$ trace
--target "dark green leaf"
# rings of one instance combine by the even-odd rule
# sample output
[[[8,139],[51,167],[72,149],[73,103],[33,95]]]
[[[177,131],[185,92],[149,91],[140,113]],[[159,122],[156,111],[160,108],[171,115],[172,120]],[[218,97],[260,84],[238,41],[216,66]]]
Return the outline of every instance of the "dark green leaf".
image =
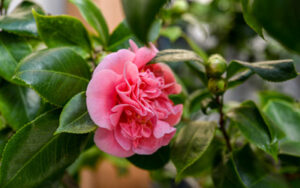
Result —
[[[4,149],[2,161],[0,169],[1,171],[0,183],[4,188],[25,187],[43,187],[42,185],[45,181],[50,180],[63,173],[65,168],[73,162],[86,144],[87,135],[61,134],[53,136],[53,134],[58,126],[59,111],[57,110],[45,113],[22,128],[11,138]]]
[[[299,151],[300,143],[300,133],[299,135],[300,129],[299,123],[300,121],[300,109],[299,109],[295,107],[291,104],[283,101],[277,100],[273,100],[275,101],[271,101],[265,106],[264,111],[271,120],[275,123],[276,127],[277,134],[279,139],[279,143],[280,153],[290,154],[291,155],[300,156],[300,149]]]
[[[78,134],[87,133],[92,131],[96,129],[97,126],[96,126],[90,118],[90,117],[87,110],[86,103],[86,97],[85,92],[81,92],[73,97],[64,107],[60,117],[58,130],[57,128],[56,133],[60,133],[64,132]]]
[[[83,24],[77,19],[70,16],[63,15],[57,16],[46,16],[36,13],[38,12],[32,11],[37,24],[39,34],[42,40],[45,42],[48,47],[52,48],[66,46],[73,48],[77,52],[84,57],[86,57],[90,54],[92,50],[91,43],[88,33]]]
[[[291,97],[289,96],[284,94],[277,91],[262,91],[258,93],[259,98],[260,106],[263,107],[267,105],[269,101],[276,100],[281,100],[292,103],[292,102],[296,101]]]
[[[197,121],[199,122],[194,122],[185,126],[185,127],[181,129],[172,147],[171,154],[171,158],[177,170],[177,180],[181,179],[182,174],[187,168],[195,163],[203,154],[207,149],[213,138],[215,130],[216,124],[215,122],[205,122]]]
[[[273,124],[269,125],[270,122],[266,120],[259,110],[256,106],[254,102],[250,101],[243,102],[239,107],[234,108],[227,114],[230,119],[234,122],[243,134],[250,142],[254,144],[261,149],[269,153],[275,157],[277,153],[278,148],[277,147],[277,140],[273,131]]]
[[[253,15],[252,10],[251,4],[249,0],[241,0],[243,11],[243,16],[247,24],[257,33],[262,37],[263,37],[263,35],[262,26],[260,24]]]
[[[192,51],[188,50],[178,49],[166,49],[168,50],[163,50],[158,52],[156,56],[152,61],[153,62],[181,62],[190,61],[194,61],[202,63],[203,61],[199,56]]]
[[[78,7],[82,15],[93,28],[97,31],[98,35],[99,38],[104,46],[106,46],[108,42],[109,37],[109,33],[107,25],[105,20],[101,12],[95,4],[90,0],[69,0],[73,3]]]
[[[188,167],[183,171],[181,176],[183,177],[192,176],[198,176],[204,173],[208,173],[207,172],[211,173],[212,167],[213,167],[215,163],[217,163],[221,160],[220,155],[221,157],[222,148],[223,150],[224,145],[220,139],[214,138],[214,139],[211,143],[207,149],[203,154],[195,163]]]
[[[215,170],[213,174],[213,178],[215,187],[220,188],[228,187],[233,188],[240,188],[245,187],[259,187],[257,186],[267,174],[264,164],[257,158],[249,146],[247,145],[240,150],[233,153],[225,165],[221,163]]]
[[[37,37],[38,37],[37,27],[34,18],[32,14],[32,9],[34,9],[41,14],[43,14],[43,10],[36,4],[30,1],[23,1],[15,10],[8,15],[0,17],[0,29],[12,33],[24,36]]]
[[[18,36],[4,32],[0,32],[0,76],[7,80],[8,81],[12,82],[16,82],[15,80],[11,80],[15,72],[17,65],[21,59],[31,53],[31,48],[29,44],[22,38]]]
[[[128,48],[129,46],[129,39],[134,37],[132,33],[128,27],[125,21],[122,21],[113,32],[110,37],[109,40],[108,46],[108,50],[112,51],[116,51],[122,48]]]
[[[207,85],[208,79],[206,74],[204,65],[197,62],[191,61],[187,61],[185,62],[190,69],[191,71],[195,72],[195,73],[200,80],[202,81],[204,85]]]
[[[161,148],[153,154],[151,155],[134,155],[128,158],[127,159],[133,164],[140,168],[148,170],[153,170],[161,168],[169,161],[170,157],[170,148],[169,146],[165,146]]]
[[[269,81],[278,82],[285,81],[296,77],[297,75],[293,62],[293,60],[285,60],[267,61],[251,63],[236,60],[231,62],[233,64],[239,64],[239,65],[250,69],[257,74],[262,78]]]
[[[12,130],[8,128],[1,130],[0,133],[0,158],[1,160],[2,153],[4,149],[6,144],[9,139],[13,134]]]
[[[28,88],[7,83],[1,85],[0,90],[0,111],[1,113],[4,117],[9,125],[15,130],[19,129],[20,128],[26,123],[32,120],[37,116],[39,109],[41,105],[41,100],[39,96],[32,90]]]
[[[149,39],[150,31],[156,15],[159,11],[162,6],[168,1],[166,0],[122,0],[123,7],[127,22],[128,22],[129,26],[138,39],[145,43],[149,42]]]
[[[72,97],[76,94],[80,92],[85,90],[88,83],[90,77],[90,73],[89,68],[86,62],[78,55],[72,50],[68,48],[55,48],[41,51],[34,53],[22,60],[17,69],[16,78],[21,80],[32,88],[44,98],[51,103],[62,106],[64,104]]]
[[[300,1],[294,0],[254,0],[250,6],[252,6],[252,13],[256,19],[270,35],[276,39],[285,46],[290,49],[299,53],[300,53],[300,40],[299,36],[300,26],[300,13],[299,9],[300,5]]]
[[[162,25],[162,20],[158,19],[154,21],[151,27],[149,33],[149,37],[148,37],[149,42],[152,42],[157,40],[159,36],[161,27]]]

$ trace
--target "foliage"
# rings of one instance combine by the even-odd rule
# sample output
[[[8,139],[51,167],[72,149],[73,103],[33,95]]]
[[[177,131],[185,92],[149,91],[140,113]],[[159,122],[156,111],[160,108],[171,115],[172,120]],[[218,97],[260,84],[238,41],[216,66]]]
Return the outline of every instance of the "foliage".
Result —
[[[110,35],[106,21],[101,12],[91,0],[69,0],[77,7],[88,24],[92,26],[97,35],[90,33],[78,19],[64,15],[53,16],[46,13],[40,6],[29,0],[23,0],[11,13],[7,12],[11,0],[1,0],[0,5],[0,169],[0,187],[46,187],[61,184],[62,175],[69,173],[75,177],[83,166],[88,165],[93,166],[101,158],[112,160],[118,166],[126,168],[129,162],[139,167],[150,171],[155,181],[162,182],[174,180],[178,183],[188,177],[200,178],[201,187],[296,187],[299,181],[300,133],[300,106],[296,99],[277,91],[263,91],[259,93],[259,104],[251,100],[237,102],[233,105],[226,100],[225,94],[240,85],[247,85],[247,80],[255,79],[278,83],[297,78],[294,60],[300,52],[299,30],[300,26],[299,4],[298,0],[215,0],[207,4],[192,1],[178,0],[170,2],[166,0],[121,0],[126,18]],[[96,148],[92,140],[93,132],[97,127],[90,118],[87,110],[85,91],[95,67],[105,55],[123,48],[129,48],[129,38],[141,45],[154,42],[161,50],[150,63],[163,62],[172,67],[183,90],[181,94],[170,97],[175,104],[184,103],[184,110],[181,122],[176,126],[177,132],[172,142],[151,155],[135,155],[126,159],[119,159],[103,153]],[[265,42],[267,46],[259,51],[250,45],[250,39],[273,38]],[[207,46],[198,42],[192,35],[203,30],[207,32]],[[166,166],[175,166],[177,173],[173,175]],[[272,43],[273,39],[277,41],[292,52]],[[194,27],[202,29],[194,31],[189,30]],[[208,46],[213,39],[218,42]],[[240,61],[241,54],[247,54]]]

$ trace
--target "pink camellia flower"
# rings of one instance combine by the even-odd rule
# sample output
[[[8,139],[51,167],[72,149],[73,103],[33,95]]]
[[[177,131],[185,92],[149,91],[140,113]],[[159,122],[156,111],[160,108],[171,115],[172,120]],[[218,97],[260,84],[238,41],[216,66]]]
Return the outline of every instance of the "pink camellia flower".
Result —
[[[128,157],[134,154],[151,154],[158,150],[159,148],[168,144],[176,131],[173,126],[180,121],[183,105],[174,105],[167,95],[180,93],[182,87],[176,81],[171,70],[167,65],[159,63],[146,65],[156,54],[158,51],[151,43],[151,48],[144,47],[140,48],[132,41],[130,41],[131,48],[129,50],[125,49],[120,50],[105,57],[95,70],[86,92],[87,99],[87,106],[91,119],[98,125],[94,138],[96,145],[105,152],[120,157]]]

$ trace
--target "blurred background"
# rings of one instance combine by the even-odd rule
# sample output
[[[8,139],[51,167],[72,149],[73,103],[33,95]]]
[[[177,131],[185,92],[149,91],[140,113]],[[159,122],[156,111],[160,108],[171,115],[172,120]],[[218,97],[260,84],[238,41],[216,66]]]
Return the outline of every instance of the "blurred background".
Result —
[[[264,32],[265,39],[263,39],[254,32],[245,22],[243,18],[241,5],[239,0],[172,0],[170,4],[162,11],[160,16],[163,22],[160,36],[157,41],[158,49],[175,48],[191,49],[191,43],[196,44],[200,51],[203,51],[209,55],[216,53],[223,55],[227,61],[235,59],[251,62],[255,61],[283,59],[294,59],[298,73],[300,69],[299,56],[289,52]],[[178,185],[175,185],[173,178],[175,174],[175,169],[172,165],[167,165],[163,172],[153,171],[149,173],[131,165],[124,159],[124,160],[106,156],[104,160],[96,160],[95,164],[85,167],[81,172],[80,177],[80,187],[88,188],[109,187],[199,187],[199,182],[205,182],[201,184],[211,185],[210,180],[201,176],[197,179],[188,178]],[[299,77],[293,80],[281,83],[272,83],[264,81],[256,76],[252,76],[246,83],[228,91],[225,96],[225,101],[242,101],[248,99],[252,99],[258,101],[259,92],[273,90],[287,94],[299,100],[300,87],[299,86]],[[124,19],[120,0],[93,0],[102,11],[109,26],[110,32]],[[84,22],[75,6],[70,3],[66,0],[34,0],[38,3],[50,14],[66,14],[74,16]],[[186,65],[178,63],[171,66],[179,76],[186,87],[189,93],[203,87],[197,76]],[[12,10],[20,1],[14,0],[9,10]],[[86,24],[92,33],[94,31]]]

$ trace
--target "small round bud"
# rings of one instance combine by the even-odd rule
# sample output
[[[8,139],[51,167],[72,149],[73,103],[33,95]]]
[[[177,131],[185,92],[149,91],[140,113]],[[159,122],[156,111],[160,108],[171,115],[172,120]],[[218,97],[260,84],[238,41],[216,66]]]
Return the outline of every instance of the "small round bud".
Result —
[[[178,13],[178,14],[186,12],[188,9],[188,3],[184,0],[178,0],[176,1],[175,1],[173,5],[172,10],[174,13]]]
[[[225,79],[221,78],[210,78],[208,81],[208,89],[209,89],[211,93],[216,94],[220,94],[224,93],[227,87],[227,83]]]
[[[207,62],[206,69],[206,71],[209,77],[219,77],[225,72],[227,68],[227,64],[225,59],[221,56],[217,54],[213,54],[215,55],[210,56]]]

